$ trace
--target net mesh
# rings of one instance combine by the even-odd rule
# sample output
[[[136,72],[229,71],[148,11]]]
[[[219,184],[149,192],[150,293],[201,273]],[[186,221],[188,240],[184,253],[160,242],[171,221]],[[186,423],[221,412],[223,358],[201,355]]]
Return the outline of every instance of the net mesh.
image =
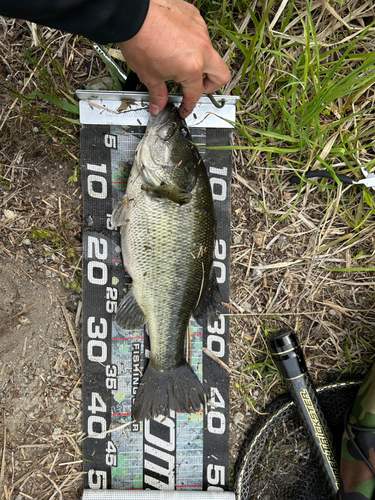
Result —
[[[316,457],[310,446],[307,434],[301,422],[294,403],[286,396],[279,398],[266,408],[267,415],[259,419],[253,427],[237,463],[235,491],[237,500],[261,499],[266,500],[305,500],[310,497],[316,500],[334,500],[327,481]],[[348,381],[328,385],[317,389],[318,399],[329,426],[333,433],[336,456],[340,457],[340,448],[342,435],[344,427],[344,417],[346,409],[354,402],[361,381]]]

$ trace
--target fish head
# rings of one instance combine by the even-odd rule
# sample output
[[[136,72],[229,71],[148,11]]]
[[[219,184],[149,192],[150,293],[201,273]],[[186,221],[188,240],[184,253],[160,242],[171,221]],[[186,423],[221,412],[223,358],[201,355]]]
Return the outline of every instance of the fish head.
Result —
[[[194,188],[198,174],[199,155],[194,145],[188,128],[185,121],[180,116],[177,108],[172,104],[168,102],[167,106],[155,117],[150,117],[145,135],[138,147],[137,154],[137,160],[141,174],[148,185],[154,187],[166,185],[174,186],[189,193]]]

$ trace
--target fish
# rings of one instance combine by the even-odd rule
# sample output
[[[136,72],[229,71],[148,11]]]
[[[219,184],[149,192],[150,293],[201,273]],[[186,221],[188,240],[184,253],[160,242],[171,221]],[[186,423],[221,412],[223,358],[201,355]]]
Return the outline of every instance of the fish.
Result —
[[[129,330],[141,328],[146,323],[150,341],[150,358],[142,377],[132,407],[133,418],[139,421],[169,414],[170,410],[188,413],[199,411],[207,395],[200,381],[185,358],[185,340],[191,314],[201,326],[207,319],[207,315],[216,312],[221,301],[213,266],[215,231],[215,219],[212,192],[205,165],[194,144],[185,121],[181,118],[176,107],[168,101],[167,107],[155,117],[150,117],[145,134],[138,146],[127,184],[125,195],[114,209],[111,220],[113,225],[120,227],[122,253],[125,266],[132,280],[132,285],[119,304],[115,320],[121,328]]]

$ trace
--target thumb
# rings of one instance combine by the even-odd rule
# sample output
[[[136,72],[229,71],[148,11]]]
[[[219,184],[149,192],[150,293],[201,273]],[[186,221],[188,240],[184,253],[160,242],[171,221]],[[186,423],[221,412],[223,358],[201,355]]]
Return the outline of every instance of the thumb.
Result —
[[[160,82],[152,86],[151,84],[147,85],[149,92],[149,110],[152,115],[155,116],[162,110],[164,109],[167,103],[168,99],[168,91],[165,82]]]

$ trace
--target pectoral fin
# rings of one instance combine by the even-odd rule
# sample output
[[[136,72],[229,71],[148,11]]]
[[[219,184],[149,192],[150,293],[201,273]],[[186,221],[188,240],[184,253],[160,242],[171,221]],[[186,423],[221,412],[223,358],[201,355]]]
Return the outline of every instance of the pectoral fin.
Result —
[[[162,198],[166,198],[170,200],[175,203],[182,205],[190,202],[192,197],[191,193],[189,193],[175,186],[169,185],[163,185],[154,187],[147,185],[143,185],[142,189]]]
[[[147,321],[146,317],[142,309],[135,298],[132,288],[126,294],[122,300],[118,308],[115,320],[118,325],[122,328],[128,330],[132,330],[141,328]]]
[[[117,203],[113,210],[111,218],[111,222],[113,226],[122,226],[126,221],[126,212],[128,203],[128,199],[126,195],[122,198],[122,200]]]

